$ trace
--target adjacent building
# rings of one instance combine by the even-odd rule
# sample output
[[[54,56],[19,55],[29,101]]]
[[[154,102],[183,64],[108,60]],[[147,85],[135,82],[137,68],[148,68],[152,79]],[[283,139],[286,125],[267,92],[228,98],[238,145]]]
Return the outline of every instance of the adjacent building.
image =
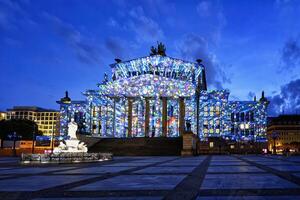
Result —
[[[69,98],[68,94],[58,102],[60,106],[60,132],[62,136],[67,134],[67,125],[71,118],[74,118],[78,125],[80,132],[101,137],[177,137],[181,135],[187,126],[202,140],[206,140],[210,137],[220,137],[227,140],[242,141],[266,141],[267,113],[268,100],[264,96],[263,91],[260,100],[246,101],[229,101],[229,90],[207,90],[205,68],[200,59],[192,62],[166,56],[164,45],[160,43],[157,48],[151,47],[151,55],[126,61],[115,59],[115,63],[111,64],[111,79],[105,74],[103,81],[99,84],[97,89],[84,91],[85,100],[74,101]]]
[[[268,119],[268,126],[267,130],[268,142],[268,149],[273,152],[276,150],[276,152],[281,152],[287,149],[294,151],[298,151],[299,153],[300,143],[300,115],[281,115],[277,117],[272,117]]]
[[[7,109],[6,115],[6,119],[8,120],[13,119],[26,119],[34,121],[38,125],[38,129],[43,132],[43,135],[50,136],[51,136],[53,132],[54,134],[58,132],[59,128],[59,112],[55,110],[47,109],[42,108],[33,106],[15,106],[11,109]]]
[[[6,118],[6,112],[0,111],[0,121],[3,120],[7,119]]]

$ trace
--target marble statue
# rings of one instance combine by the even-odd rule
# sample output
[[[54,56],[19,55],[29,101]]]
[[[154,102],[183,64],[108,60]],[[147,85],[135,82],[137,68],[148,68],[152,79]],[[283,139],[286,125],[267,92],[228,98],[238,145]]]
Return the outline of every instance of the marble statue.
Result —
[[[72,118],[68,125],[68,135],[70,138],[71,139],[77,139],[76,132],[78,128],[78,126],[76,122],[75,122],[73,118]]]
[[[78,128],[78,126],[74,119],[72,118],[70,122],[68,124],[68,139],[63,142],[61,141],[58,147],[54,148],[54,149],[53,153],[70,152],[87,152],[87,147],[84,143],[77,139],[76,133]]]

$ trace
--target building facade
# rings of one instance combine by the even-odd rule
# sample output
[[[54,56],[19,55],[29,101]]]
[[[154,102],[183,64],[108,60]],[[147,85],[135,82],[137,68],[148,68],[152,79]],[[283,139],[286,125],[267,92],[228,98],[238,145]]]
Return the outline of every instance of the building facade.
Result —
[[[95,90],[88,90],[83,93],[87,99],[80,101],[72,101],[67,95],[56,103],[60,105],[60,135],[66,135],[68,123],[72,117],[78,124],[80,132],[102,137],[177,137],[181,135],[187,123],[191,125],[191,130],[204,141],[209,137],[221,137],[230,140],[241,140],[264,141],[266,137],[266,123],[268,102],[264,95],[257,101],[229,101],[229,90],[207,90],[205,69],[200,60],[193,62],[184,61],[166,56],[164,46],[160,43],[157,48],[152,48],[149,56],[126,61],[117,60],[111,67],[111,81],[105,73],[104,79]]]
[[[54,134],[58,132],[59,128],[59,112],[55,110],[40,108],[41,107],[27,106],[15,106],[11,109],[7,109],[6,118],[7,120],[14,119],[25,119],[34,121],[38,125],[38,129],[43,132],[43,135],[47,136],[51,136],[53,132]]]
[[[299,152],[300,144],[300,115],[279,115],[281,116],[269,118],[268,123],[267,133],[268,141],[268,149],[273,152],[276,150],[277,153],[282,151],[288,148],[288,149]]]
[[[3,120],[7,119],[6,118],[6,112],[0,111],[0,121]]]

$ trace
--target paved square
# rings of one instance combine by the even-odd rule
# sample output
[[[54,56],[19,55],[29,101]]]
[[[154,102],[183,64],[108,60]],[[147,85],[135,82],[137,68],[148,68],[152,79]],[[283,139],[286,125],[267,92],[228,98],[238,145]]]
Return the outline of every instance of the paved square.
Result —
[[[17,158],[0,158],[0,199],[29,199],[60,200],[64,199],[69,200],[98,199],[123,200],[138,199],[142,200],[163,199],[176,199],[220,200],[231,199],[235,200],[242,199],[249,200],[260,199],[274,200],[285,199],[300,199],[300,157],[265,156],[247,155],[220,155],[208,156],[204,155],[196,157],[161,157],[157,156],[141,157],[117,157],[112,161],[92,163],[84,163],[52,165],[24,166],[19,164]]]
[[[263,170],[258,168],[254,166],[211,166],[209,167],[207,172],[229,172],[234,173],[239,172],[237,173],[242,172],[264,172]]]
[[[213,165],[220,165],[224,166],[225,165],[234,166],[234,165],[238,166],[245,165],[250,165],[245,162],[237,161],[211,161],[210,165],[212,166]]]
[[[71,170],[67,170],[59,172],[55,172],[54,174],[100,174],[111,173],[115,173],[119,172],[133,168],[134,167],[116,167],[104,166],[100,166],[98,167],[94,167],[82,168]]]
[[[280,171],[300,171],[300,165],[296,166],[292,165],[282,165],[278,166],[277,165],[273,166],[269,166],[272,168]]]
[[[165,167],[152,167],[144,168],[144,169],[133,172],[133,173],[137,173],[142,174],[140,173],[148,174],[165,173],[188,173],[192,172],[192,170],[196,167],[169,167],[163,166]]]
[[[300,190],[300,187],[295,184],[289,182],[274,175],[270,174],[250,174],[252,175],[244,174],[207,174],[201,187],[201,189],[216,189],[214,188],[221,189],[260,189],[265,188],[263,189],[285,188],[299,188]]]
[[[74,167],[49,167],[45,168],[39,167],[28,167],[26,168],[8,169],[1,171],[0,174],[33,174],[44,173],[48,172],[49,173],[54,171],[61,170],[74,169]]]
[[[74,191],[89,191],[110,190],[168,190],[172,189],[181,181],[182,181],[185,176],[181,175],[122,175],[124,176],[119,176],[85,185],[72,189]]]
[[[12,191],[10,192],[19,191],[35,191],[47,188],[66,184],[81,180],[82,180],[94,177],[95,176],[64,176],[55,175],[51,176],[38,176],[22,177],[14,179],[1,180],[0,183],[0,191]]]

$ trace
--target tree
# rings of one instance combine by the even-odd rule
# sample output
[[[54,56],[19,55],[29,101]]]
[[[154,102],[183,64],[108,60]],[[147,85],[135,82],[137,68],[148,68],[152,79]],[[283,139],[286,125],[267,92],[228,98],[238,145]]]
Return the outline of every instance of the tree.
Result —
[[[22,139],[27,140],[31,140],[33,139],[33,135],[42,135],[42,132],[38,130],[38,128],[37,124],[33,121],[25,119],[12,119],[10,120],[4,120],[0,121],[0,130],[1,148],[3,145],[3,140],[7,139],[15,132],[18,137],[19,135]]]

